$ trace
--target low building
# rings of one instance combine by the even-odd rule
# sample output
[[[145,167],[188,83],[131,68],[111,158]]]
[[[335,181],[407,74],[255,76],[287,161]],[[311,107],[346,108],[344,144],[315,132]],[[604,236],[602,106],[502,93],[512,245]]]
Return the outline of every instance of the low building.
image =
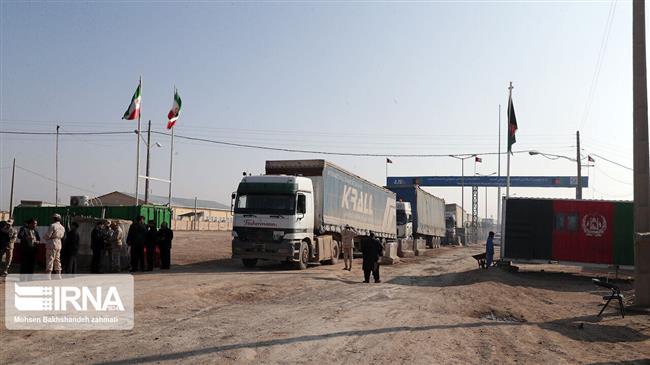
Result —
[[[172,230],[199,230],[226,231],[232,229],[232,215],[229,206],[220,203],[215,201],[187,198],[172,197],[171,201],[172,217]],[[108,206],[135,205],[135,194],[115,191],[104,195],[93,198],[93,202]],[[164,196],[150,195],[148,204],[161,205],[168,206],[168,197]],[[144,195],[139,193],[138,205],[144,204]]]

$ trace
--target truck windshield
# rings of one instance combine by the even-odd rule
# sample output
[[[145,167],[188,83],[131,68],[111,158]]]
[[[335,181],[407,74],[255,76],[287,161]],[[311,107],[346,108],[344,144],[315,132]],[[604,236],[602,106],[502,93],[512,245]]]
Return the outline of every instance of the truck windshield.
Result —
[[[264,214],[293,215],[295,212],[295,195],[265,194],[246,194],[244,195],[238,195],[235,207],[235,213]]]
[[[396,213],[396,220],[398,225],[403,225],[407,223],[407,216],[404,210],[397,210]]]

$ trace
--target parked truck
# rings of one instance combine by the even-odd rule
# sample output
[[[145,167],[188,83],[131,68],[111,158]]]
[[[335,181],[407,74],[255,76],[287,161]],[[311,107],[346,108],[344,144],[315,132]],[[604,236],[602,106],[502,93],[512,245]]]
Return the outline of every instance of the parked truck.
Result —
[[[446,232],[445,239],[445,244],[452,244],[457,245],[465,242],[464,234],[465,230],[463,226],[463,216],[464,212],[462,208],[457,204],[446,204],[445,209]]]
[[[394,240],[396,236],[395,194],[324,160],[283,160],[285,161],[266,161],[266,175],[244,177],[233,195],[234,218],[233,223],[232,258],[241,259],[246,267],[254,267],[259,260],[272,260],[292,263],[300,269],[305,269],[309,263],[333,264],[337,262],[341,249],[341,231],[348,225],[357,231],[360,237],[374,233],[381,241]]]
[[[409,222],[412,226],[412,236],[415,240],[419,238],[426,240],[428,246],[433,247],[438,247],[442,241],[446,234],[445,215],[445,201],[425,191],[416,185],[409,185],[407,186],[389,186],[389,189],[395,193],[398,201],[404,203],[397,206],[404,211],[396,213],[398,217],[407,216],[406,221],[402,220],[406,232]],[[408,207],[412,214],[411,223],[408,219],[408,212],[405,207]]]
[[[398,201],[396,203],[396,214],[397,234],[397,238],[402,239],[409,239],[413,238],[413,216],[411,204],[410,202]]]

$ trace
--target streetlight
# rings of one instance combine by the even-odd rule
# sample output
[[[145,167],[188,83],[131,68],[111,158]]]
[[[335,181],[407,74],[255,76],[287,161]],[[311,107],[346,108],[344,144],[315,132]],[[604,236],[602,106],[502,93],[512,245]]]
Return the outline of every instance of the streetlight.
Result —
[[[464,217],[465,213],[464,208],[464,160],[471,158],[475,158],[477,154],[473,154],[469,155],[449,155],[449,158],[450,157],[461,160],[461,168],[462,172],[461,179],[461,208],[463,212],[462,216],[461,217],[461,222],[463,229],[464,227]]]
[[[539,155],[550,160],[554,160],[563,159],[573,162],[577,163],[577,168],[580,173],[580,171],[582,166],[580,160],[566,156],[548,153],[544,153],[537,151],[529,151],[529,155],[534,156]],[[580,174],[578,174],[578,180],[576,186],[576,199],[582,199],[582,183]]]

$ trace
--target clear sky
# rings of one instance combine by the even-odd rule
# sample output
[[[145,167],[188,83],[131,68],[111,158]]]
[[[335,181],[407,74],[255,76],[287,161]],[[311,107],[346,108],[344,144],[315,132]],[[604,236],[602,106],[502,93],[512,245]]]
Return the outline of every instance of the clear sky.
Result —
[[[141,1],[109,2],[0,2],[0,126],[3,131],[53,132],[58,123],[63,131],[130,131],[137,123],[121,120],[141,74],[143,78],[142,121],[151,120],[155,131],[163,131],[175,84],[184,102],[175,133],[239,143],[312,150],[388,154],[441,154],[497,152],[498,108],[501,103],[504,136],[508,81],[514,82],[513,94],[519,125],[515,150],[531,149],[575,157],[575,131],[580,128],[584,153],[593,153],[632,167],[631,1],[616,2],[608,38],[604,37],[613,2],[362,2],[157,2]],[[219,146],[176,139],[174,196],[217,200],[227,204],[243,172],[262,173],[265,159],[326,158],[376,183],[385,184],[384,157],[343,157],[266,151]],[[60,142],[60,202],[67,203],[70,195],[98,195],[113,191],[135,191],[135,135],[116,136],[62,136]],[[8,209],[11,160],[42,177],[18,168],[15,198],[54,201],[54,175],[54,136],[0,136],[0,208]],[[595,167],[588,169],[592,187],[584,191],[585,198],[632,199],[632,173],[596,157]],[[460,175],[460,162],[447,158],[394,158],[388,175]],[[575,163],[522,154],[512,157],[512,175],[575,175]],[[164,146],[152,150],[152,176],[167,177],[169,165],[169,137],[156,135],[152,139]],[[574,189],[511,189],[516,196],[575,196]],[[590,108],[586,106],[604,38],[607,44]],[[460,202],[459,188],[440,188],[428,190],[450,202]],[[497,156],[485,154],[476,171],[487,174],[497,170]],[[496,191],[489,191],[488,216],[496,213]],[[166,184],[152,183],[153,194],[166,195]],[[480,215],[484,215],[484,189],[480,191]],[[465,174],[474,174],[474,163],[466,163]],[[466,189],[466,208],[470,203],[470,189]]]

